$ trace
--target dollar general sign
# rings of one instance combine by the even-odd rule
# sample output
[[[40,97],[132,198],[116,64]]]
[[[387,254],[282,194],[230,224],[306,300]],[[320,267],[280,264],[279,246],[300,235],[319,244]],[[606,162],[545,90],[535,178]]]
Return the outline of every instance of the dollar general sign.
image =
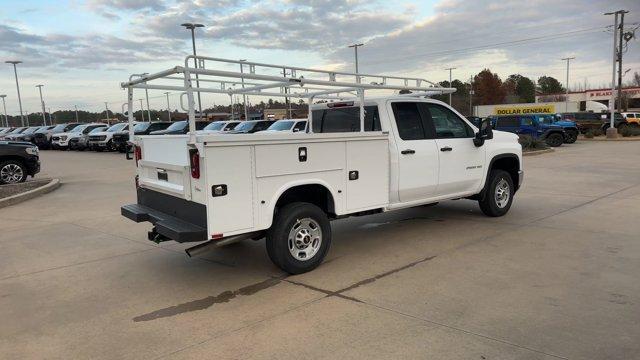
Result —
[[[555,113],[555,105],[538,105],[534,106],[529,105],[525,106],[520,106],[498,107],[493,108],[496,115],[510,115],[533,114],[550,114]]]

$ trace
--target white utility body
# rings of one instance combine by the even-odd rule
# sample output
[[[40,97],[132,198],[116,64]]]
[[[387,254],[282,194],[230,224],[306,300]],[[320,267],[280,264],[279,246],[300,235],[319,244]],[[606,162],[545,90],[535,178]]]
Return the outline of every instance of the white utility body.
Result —
[[[149,221],[155,225],[149,236],[150,240],[207,241],[186,251],[191,255],[209,246],[225,244],[250,238],[259,239],[266,235],[268,253],[274,263],[290,273],[309,271],[321,263],[328,250],[331,239],[330,219],[381,212],[462,198],[478,199],[483,212],[490,216],[500,216],[506,213],[522,180],[522,160],[521,147],[515,135],[491,130],[486,121],[479,130],[451,107],[426,95],[451,92],[452,89],[436,87],[426,80],[361,74],[339,73],[266,64],[242,62],[250,71],[206,70],[205,61],[225,65],[236,61],[196,56],[198,68],[187,67],[192,56],[185,59],[185,66],[122,83],[129,91],[130,109],[133,88],[186,91],[191,130],[187,135],[130,136],[134,145],[137,168],[138,203],[124,206],[121,213],[136,222]],[[194,132],[195,114],[194,93],[198,91],[205,92],[307,98],[310,103],[308,133],[203,134]],[[200,75],[200,83],[208,74],[221,88],[193,88],[190,78],[193,73]],[[405,90],[413,93],[364,98],[364,90]],[[289,70],[292,79],[260,74],[256,68]],[[149,83],[161,79],[184,80],[183,87]],[[232,88],[229,78],[259,81]],[[352,82],[338,81],[338,76],[354,78]],[[262,92],[278,87],[280,92]],[[322,99],[330,102],[314,103],[314,99]],[[364,79],[379,80],[365,84]],[[316,79],[325,74],[329,79]],[[309,90],[306,84],[318,87]]]

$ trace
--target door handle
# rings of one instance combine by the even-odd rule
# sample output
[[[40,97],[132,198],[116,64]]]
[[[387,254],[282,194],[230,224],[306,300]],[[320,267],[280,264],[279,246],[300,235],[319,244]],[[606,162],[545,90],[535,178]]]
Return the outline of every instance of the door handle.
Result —
[[[406,149],[401,151],[401,154],[415,154],[415,150],[411,149]]]
[[[453,149],[452,147],[446,146],[442,148],[439,149],[444,152],[448,151],[452,151]]]

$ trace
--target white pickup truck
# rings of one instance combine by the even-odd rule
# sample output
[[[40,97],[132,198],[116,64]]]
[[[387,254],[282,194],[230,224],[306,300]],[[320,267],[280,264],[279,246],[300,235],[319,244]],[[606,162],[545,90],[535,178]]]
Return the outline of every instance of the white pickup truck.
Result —
[[[186,250],[190,256],[211,246],[218,246],[241,240],[266,238],[267,253],[274,263],[288,273],[296,274],[312,270],[320,264],[329,250],[332,238],[330,220],[351,216],[359,216],[463,198],[476,199],[482,211],[489,216],[502,216],[508,211],[523,178],[521,147],[515,135],[492,130],[487,121],[477,129],[466,118],[444,103],[425,97],[421,93],[364,98],[362,89],[370,86],[357,82],[349,83],[359,94],[356,98],[313,105],[313,97],[304,92],[312,102],[307,133],[229,135],[225,134],[199,134],[131,137],[137,166],[137,204],[122,206],[122,214],[137,222],[149,221],[153,226],[148,239],[158,241],[205,242]],[[153,88],[153,75],[143,81],[123,83],[131,102],[133,88]],[[188,80],[193,72],[208,76],[218,71],[190,68],[175,67],[171,74],[183,73]],[[403,90],[432,91],[433,87],[408,86],[377,85]],[[190,113],[193,116],[193,92],[189,82],[185,81]],[[155,85],[162,90],[167,90],[168,85]],[[315,97],[329,92],[317,90]],[[168,76],[165,71],[157,77]]]

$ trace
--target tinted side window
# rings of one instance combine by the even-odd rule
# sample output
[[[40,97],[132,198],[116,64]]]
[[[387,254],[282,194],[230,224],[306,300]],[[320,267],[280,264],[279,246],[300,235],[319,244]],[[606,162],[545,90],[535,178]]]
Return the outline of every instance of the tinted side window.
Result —
[[[426,104],[426,108],[433,124],[434,125],[437,138],[464,138],[473,137],[473,132],[466,122],[449,109],[443,106],[436,104]]]
[[[533,126],[533,119],[530,117],[521,117],[521,125],[524,126]]]
[[[269,121],[261,121],[256,123],[253,130],[258,131],[266,130],[269,126],[273,124],[273,122]]]
[[[498,127],[518,127],[519,125],[519,120],[517,117],[513,116],[508,116],[504,117],[501,117],[497,119],[497,123]]]
[[[345,107],[339,108],[316,110],[312,111],[313,121],[313,131],[317,133],[352,132],[360,131],[360,114],[359,107]],[[381,129],[378,108],[375,106],[365,106],[365,131],[380,131]]]
[[[304,131],[306,127],[306,122],[304,121],[300,121],[296,123],[293,129],[295,132],[295,130],[300,131]]]
[[[392,104],[395,119],[398,130],[399,136],[402,140],[417,140],[426,139],[426,135],[419,109],[418,108],[418,104],[414,102],[398,102]]]

